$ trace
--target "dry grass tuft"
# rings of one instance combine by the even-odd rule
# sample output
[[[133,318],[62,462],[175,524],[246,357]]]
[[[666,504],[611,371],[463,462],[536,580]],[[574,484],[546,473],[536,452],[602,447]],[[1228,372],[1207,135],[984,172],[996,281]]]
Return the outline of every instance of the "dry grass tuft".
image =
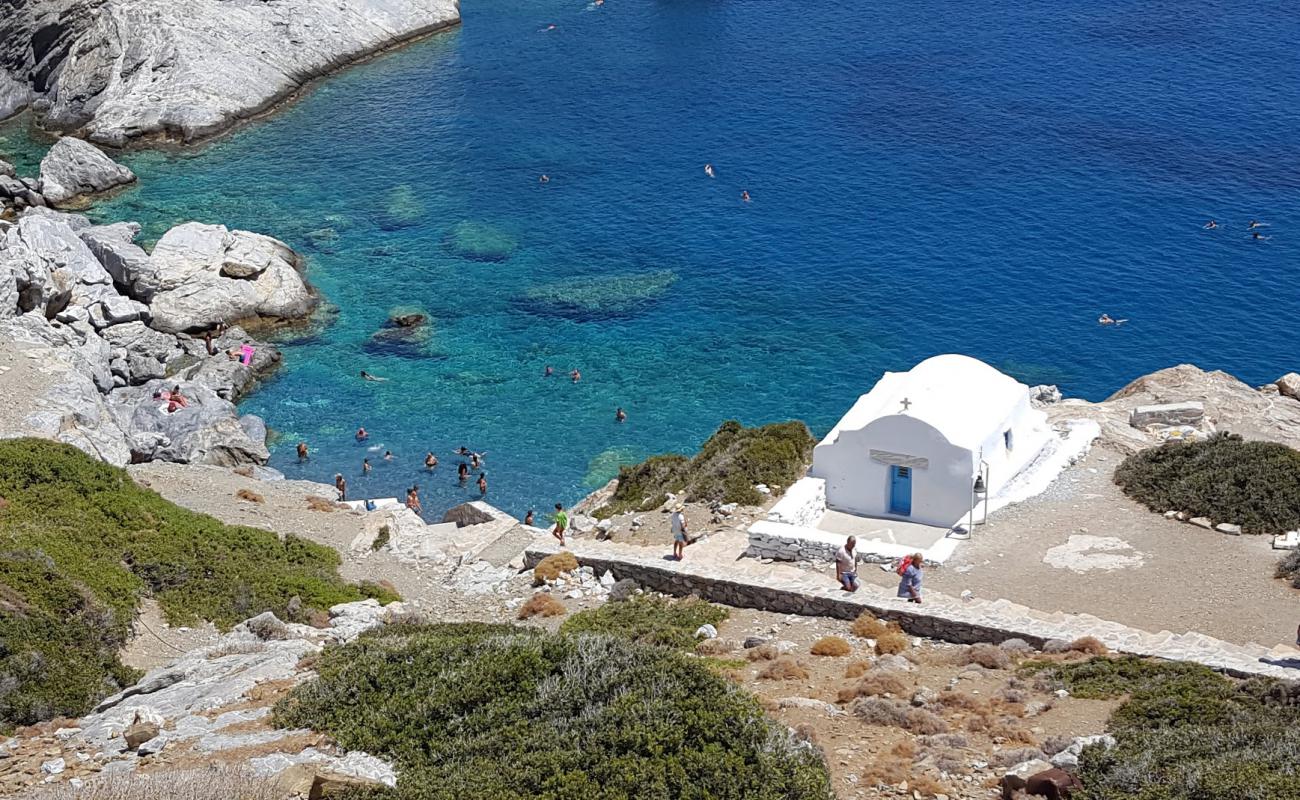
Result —
[[[1109,648],[1093,636],[1085,636],[1071,642],[1069,648],[1071,651],[1098,656],[1110,654]]]
[[[856,637],[874,639],[887,630],[888,626],[869,611],[864,611],[852,622],[851,631]]]
[[[838,702],[845,703],[859,697],[867,697],[889,695],[900,697],[907,695],[910,690],[909,685],[902,680],[898,673],[890,671],[873,671],[867,673],[859,682],[852,686],[841,689],[838,695]]]
[[[878,655],[899,654],[910,648],[912,639],[902,631],[895,623],[891,623],[887,629],[876,637],[876,643],[875,648]]]
[[[543,592],[539,592],[530,597],[520,608],[517,614],[517,619],[524,620],[537,616],[548,617],[560,616],[566,613],[566,607],[552,596]]]
[[[265,503],[265,499],[262,495],[247,489],[240,489],[235,493],[235,497],[241,500],[254,503],[261,504]]]
[[[309,509],[314,511],[329,512],[333,512],[338,508],[338,504],[323,497],[313,495],[306,498],[306,504]]]
[[[539,562],[534,570],[534,585],[541,585],[549,581],[554,581],[562,574],[576,571],[579,566],[576,558],[571,552],[564,551],[546,557]]]
[[[949,797],[952,791],[944,785],[928,775],[922,774],[914,776],[909,783],[909,788],[915,792],[920,792],[922,797],[934,797],[941,794]]]
[[[918,735],[931,735],[947,732],[948,728],[947,724],[940,716],[921,708],[915,708],[901,701],[875,697],[858,698],[853,704],[852,711],[867,724],[885,727],[896,727]]]
[[[845,678],[851,679],[860,677],[872,669],[872,663],[868,661],[853,661],[845,668]]]
[[[746,658],[751,661],[769,661],[777,659],[781,656],[781,652],[776,646],[771,643],[767,643],[757,647],[746,650]]]
[[[211,769],[120,775],[88,779],[83,787],[78,790],[66,785],[40,789],[18,796],[23,800],[282,800],[283,794],[274,778],[259,777],[242,768],[220,767]]]
[[[994,645],[983,643],[968,646],[963,655],[965,664],[975,664],[988,669],[1005,670],[1012,668],[1012,660],[1006,651]]]
[[[883,759],[874,763],[866,770],[861,779],[862,784],[869,787],[882,786],[893,786],[910,779],[910,773],[903,761]]]
[[[810,676],[808,670],[796,660],[790,657],[782,657],[768,663],[757,675],[758,679],[771,680],[781,680],[806,679]]]
[[[813,644],[810,651],[812,655],[819,656],[840,657],[849,655],[853,650],[848,642],[839,636],[827,636],[820,639]]]
[[[1015,749],[999,751],[989,755],[989,762],[997,767],[1008,768],[1024,762],[1037,759],[1046,760],[1045,754],[1037,748],[1015,748]]]
[[[960,711],[973,712],[979,714],[987,714],[989,710],[989,703],[982,698],[951,690],[944,690],[938,697],[938,704],[943,711]]]
[[[729,639],[719,637],[711,639],[704,639],[697,644],[695,650],[697,654],[708,656],[716,656],[725,655],[733,652],[736,648],[736,643]]]

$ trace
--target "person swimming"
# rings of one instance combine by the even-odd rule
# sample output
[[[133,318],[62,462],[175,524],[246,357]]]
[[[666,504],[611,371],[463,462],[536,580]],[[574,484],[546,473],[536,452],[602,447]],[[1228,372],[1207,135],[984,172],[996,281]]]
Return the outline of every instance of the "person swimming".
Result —
[[[1266,241],[1272,238],[1270,236],[1265,236],[1257,231],[1252,231],[1251,236],[1253,241]]]
[[[711,163],[707,163],[704,167],[704,171],[707,176],[711,178],[715,178],[715,172],[713,167]]]
[[[487,482],[485,473],[480,473],[477,482],[477,486],[480,492],[481,496],[485,496],[487,492]]]
[[[438,465],[438,459],[431,451],[426,454],[424,461],[425,469],[431,470]]]
[[[363,369],[360,373],[360,377],[365,380],[375,382],[384,382],[388,379],[372,375]]]
[[[471,469],[477,470],[481,463],[480,459],[479,454],[475,453],[471,453],[470,458],[470,465]]]
[[[369,458],[364,458],[362,467],[363,475],[367,475],[372,471],[372,466],[370,463]]]
[[[523,523],[525,526],[532,527],[534,524],[534,509],[529,509],[526,514]]]
[[[364,427],[360,427],[356,433],[355,438],[357,442],[362,442],[367,441],[369,437],[368,433]]]
[[[468,478],[469,472],[469,468],[467,464],[463,462],[459,462],[457,470],[458,474],[458,481],[463,484]]]
[[[751,201],[751,197],[747,190],[742,190],[741,198],[743,202],[747,203]]]
[[[1267,226],[1266,224],[1253,219],[1248,222],[1248,230],[1254,230],[1254,229]]]
[[[383,457],[384,461],[392,461],[394,457],[391,450],[386,450]]]
[[[621,406],[616,409],[615,419],[617,423],[623,423],[627,418],[627,414]]]
[[[298,462],[301,463],[309,459],[308,447],[305,441],[300,441],[296,447]]]
[[[1215,229],[1219,226],[1216,221],[1212,219],[1206,223],[1203,227],[1204,229],[1211,230]]]
[[[539,178],[539,183],[546,184],[550,182],[550,177],[546,174],[542,174]]]
[[[1098,323],[1101,325],[1114,325],[1118,326],[1126,323],[1129,319],[1114,319],[1104,312],[1098,319]]]
[[[544,377],[552,377],[554,373],[553,367],[550,365],[546,365],[544,369]]]
[[[581,375],[580,371],[575,367],[570,374],[571,379],[574,384],[578,383],[581,379]]]

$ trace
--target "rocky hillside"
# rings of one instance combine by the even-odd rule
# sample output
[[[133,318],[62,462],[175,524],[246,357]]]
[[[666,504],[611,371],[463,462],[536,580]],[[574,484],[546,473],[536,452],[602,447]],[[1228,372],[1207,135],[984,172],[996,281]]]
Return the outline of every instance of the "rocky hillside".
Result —
[[[459,22],[459,0],[343,0],[328,3],[298,0],[8,0],[0,17],[0,119],[31,104],[51,130],[82,131],[93,141],[120,146],[138,137],[159,134],[187,141],[215,133],[274,104],[317,77],[384,48]]]

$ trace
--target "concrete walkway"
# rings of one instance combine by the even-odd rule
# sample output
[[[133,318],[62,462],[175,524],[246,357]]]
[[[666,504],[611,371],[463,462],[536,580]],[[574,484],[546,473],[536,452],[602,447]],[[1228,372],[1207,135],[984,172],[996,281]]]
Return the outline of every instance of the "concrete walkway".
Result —
[[[1239,676],[1257,675],[1300,680],[1300,651],[1282,645],[1271,649],[1255,644],[1237,645],[1192,632],[1178,634],[1165,630],[1152,633],[1088,615],[1040,611],[1005,600],[963,599],[928,591],[923,605],[909,604],[884,587],[866,584],[856,593],[845,593],[837,587],[831,575],[811,572],[789,564],[766,563],[750,558],[737,558],[747,538],[739,532],[714,535],[688,548],[683,562],[670,560],[665,550],[574,538],[567,548],[584,564],[619,578],[632,578],[645,587],[677,596],[696,594],[708,600],[732,606],[798,614],[852,619],[867,609],[883,619],[897,620],[910,634],[963,643],[1021,638],[1038,647],[1050,639],[1070,641],[1086,636],[1096,637],[1113,651],[1200,663]],[[560,549],[555,542],[537,538],[524,556],[529,566]]]

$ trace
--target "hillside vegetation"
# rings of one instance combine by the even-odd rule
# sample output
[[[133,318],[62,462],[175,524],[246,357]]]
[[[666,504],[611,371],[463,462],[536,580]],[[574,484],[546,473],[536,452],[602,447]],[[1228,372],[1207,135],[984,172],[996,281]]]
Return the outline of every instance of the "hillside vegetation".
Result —
[[[382,588],[348,585],[337,576],[338,555],[334,550],[289,535],[281,539],[268,531],[225,525],[210,517],[189,512],[134,484],[124,470],[103,464],[69,446],[38,439],[0,440],[0,729],[59,715],[83,714],[93,703],[136,679],[137,674],[117,660],[142,595],[154,597],[172,625],[192,624],[204,618],[225,627],[268,609],[288,619],[290,599],[298,597],[301,618],[335,604],[372,596],[393,600]]]
[[[1115,472],[1115,481],[1126,494],[1156,512],[1183,511],[1194,517],[1208,517],[1212,522],[1240,524],[1245,533],[1276,534],[1300,528],[1300,451],[1277,443],[1244,440],[1238,435],[1218,433],[1203,441],[1171,443],[1141,451],[1128,457]]]
[[[358,749],[396,760],[400,773],[397,789],[349,795],[377,800],[622,800],[671,798],[690,800],[830,800],[829,778],[820,753],[765,717],[754,698],[717,675],[702,661],[669,648],[647,645],[610,635],[566,635],[510,626],[470,623],[423,626],[400,624],[370,631],[346,646],[326,648],[317,664],[319,679],[299,687],[276,707],[275,720],[284,727],[308,726],[326,732],[347,749]]]
[[[1076,696],[1086,698],[1128,698],[1112,715],[1107,727],[1117,740],[1114,748],[1092,747],[1083,750],[1079,774],[1085,788],[1082,800],[1240,800],[1244,798],[1300,800],[1300,686],[1264,679],[1233,681],[1201,665],[1123,658],[1100,658],[1069,664],[1029,664],[1024,667]]]
[[[805,425],[796,421],[770,424],[754,428],[746,428],[733,420],[723,423],[692,459],[676,454],[654,456],[637,465],[621,468],[616,489],[609,502],[593,513],[601,519],[622,513],[651,510],[662,505],[670,492],[691,501],[715,501],[748,505],[759,505],[765,497],[753,488],[758,483],[785,489],[802,476],[816,443]]]

